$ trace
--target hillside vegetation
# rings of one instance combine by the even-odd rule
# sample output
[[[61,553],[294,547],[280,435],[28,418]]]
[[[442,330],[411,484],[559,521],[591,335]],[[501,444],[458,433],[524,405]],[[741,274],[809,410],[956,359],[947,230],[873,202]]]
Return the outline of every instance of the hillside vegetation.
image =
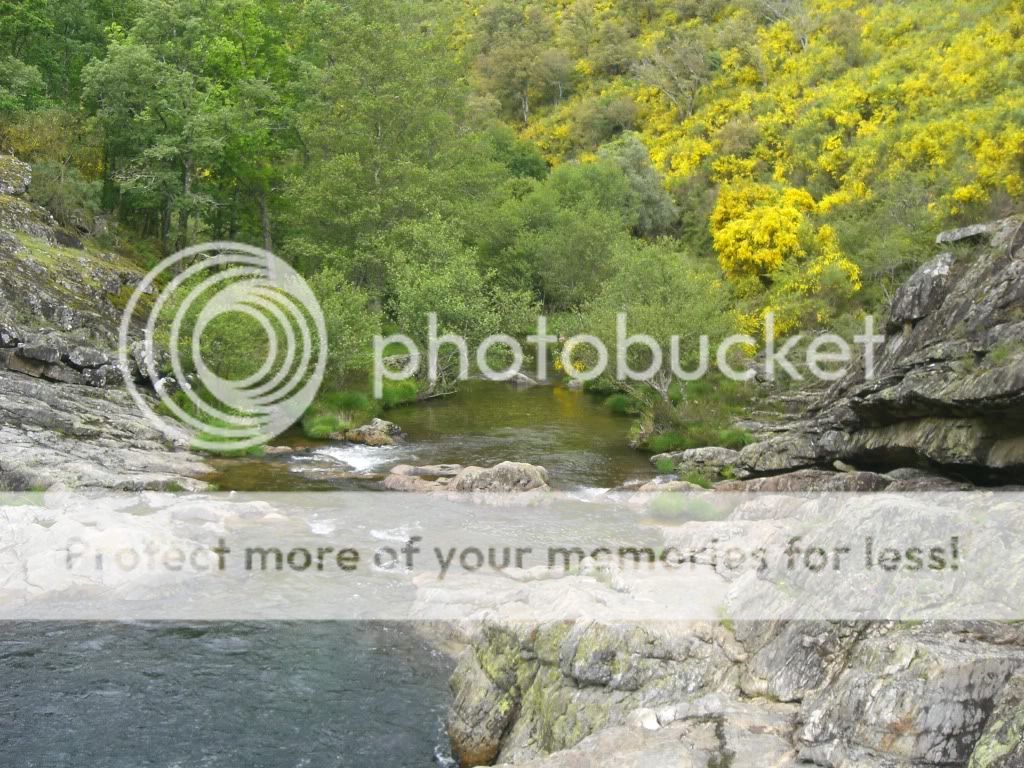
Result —
[[[1024,7],[1020,0],[636,0],[391,2],[306,0],[107,0],[99,2],[30,1],[0,4],[0,147],[35,164],[32,194],[67,226],[147,255],[210,239],[237,239],[270,247],[307,276],[324,302],[334,344],[327,390],[363,388],[373,332],[398,329],[422,342],[429,310],[439,313],[439,329],[475,340],[498,331],[525,336],[538,310],[552,315],[555,332],[589,331],[613,337],[615,311],[630,312],[630,330],[663,338],[695,328],[716,337],[738,330],[759,333],[770,310],[784,334],[828,326],[845,330],[886,301],[895,283],[924,259],[932,235],[943,227],[1018,211],[1024,191]],[[685,420],[680,409],[715,392],[664,380],[652,391],[627,393],[649,432]],[[245,347],[250,329],[242,322],[231,329],[230,345]]]

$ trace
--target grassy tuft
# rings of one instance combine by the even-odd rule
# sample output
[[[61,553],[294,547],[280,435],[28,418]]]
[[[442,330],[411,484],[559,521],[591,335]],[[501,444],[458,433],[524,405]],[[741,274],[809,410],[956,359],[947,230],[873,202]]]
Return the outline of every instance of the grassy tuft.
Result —
[[[672,459],[666,458],[657,460],[656,465],[656,469],[661,474],[673,474],[676,469],[675,463]]]

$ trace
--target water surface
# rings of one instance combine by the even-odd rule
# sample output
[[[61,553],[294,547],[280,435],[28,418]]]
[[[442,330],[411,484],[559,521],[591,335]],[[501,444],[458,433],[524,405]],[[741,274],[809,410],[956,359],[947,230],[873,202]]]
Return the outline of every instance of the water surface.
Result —
[[[451,661],[429,648],[405,625],[345,622],[173,624],[167,623],[62,623],[0,623],[0,764],[7,768],[78,766],[82,768],[185,768],[410,767],[448,764],[442,723],[449,700],[446,683]]]

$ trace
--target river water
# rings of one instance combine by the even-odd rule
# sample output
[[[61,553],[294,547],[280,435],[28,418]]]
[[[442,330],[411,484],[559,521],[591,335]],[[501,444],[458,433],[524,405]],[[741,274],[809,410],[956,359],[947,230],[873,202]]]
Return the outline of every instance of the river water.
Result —
[[[466,383],[456,395],[386,412],[385,417],[396,422],[407,434],[407,440],[399,446],[376,448],[345,444],[311,443],[295,432],[283,436],[279,442],[305,449],[300,453],[257,460],[220,462],[214,481],[222,489],[263,491],[352,489],[369,490],[375,488],[380,474],[399,463],[424,464],[450,463],[489,466],[504,460],[538,463],[548,469],[552,486],[566,491],[616,487],[630,480],[649,480],[655,473],[647,457],[630,448],[626,442],[631,419],[610,413],[599,398],[583,392],[548,386],[519,389],[503,383],[475,381]]]
[[[284,768],[336,766],[393,768],[447,764],[443,726],[450,661],[429,648],[404,626],[349,622],[172,624],[166,623],[62,623],[0,623],[0,763],[6,768],[138,768],[155,765],[170,768]]]
[[[446,684],[453,662],[424,643],[408,624],[355,621],[312,622],[134,622],[0,622],[0,766],[15,768],[37,766],[277,768],[341,766],[412,768],[416,766],[451,765],[442,722],[451,698]],[[490,465],[505,459],[546,465],[554,487],[584,492],[654,475],[648,460],[625,447],[629,420],[611,415],[595,397],[554,387],[517,390],[502,384],[475,382],[453,397],[387,413],[409,434],[407,442],[392,448],[307,443],[294,433],[283,439],[303,450],[292,455],[221,463],[216,481],[222,490],[374,489],[380,474],[396,463],[453,463]]]

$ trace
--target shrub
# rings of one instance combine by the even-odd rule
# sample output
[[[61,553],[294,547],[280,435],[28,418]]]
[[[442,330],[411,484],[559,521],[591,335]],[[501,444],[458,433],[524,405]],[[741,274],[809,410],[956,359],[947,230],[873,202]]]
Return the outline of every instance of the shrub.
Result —
[[[630,397],[622,393],[617,393],[609,396],[604,402],[605,406],[613,413],[619,415],[636,415],[639,411],[637,406]]]

